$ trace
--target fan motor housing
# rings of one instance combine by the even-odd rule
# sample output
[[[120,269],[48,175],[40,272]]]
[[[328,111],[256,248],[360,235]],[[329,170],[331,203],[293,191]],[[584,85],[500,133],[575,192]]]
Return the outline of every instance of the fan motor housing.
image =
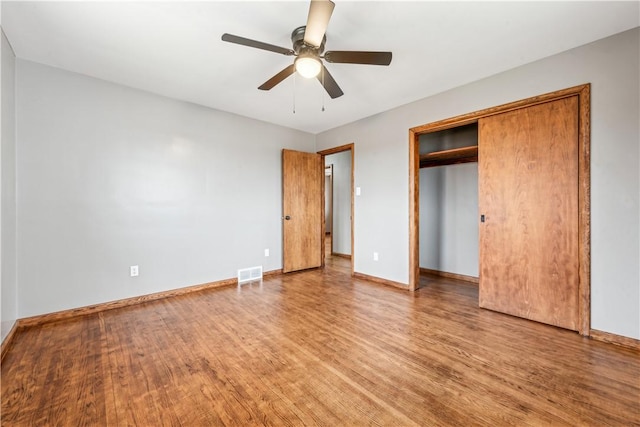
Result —
[[[322,42],[319,47],[312,46],[304,43],[304,38],[306,26],[301,26],[295,29],[294,29],[291,35],[291,39],[293,44],[293,49],[297,56],[298,54],[310,52],[320,56],[324,50],[326,39],[326,34],[323,38]]]

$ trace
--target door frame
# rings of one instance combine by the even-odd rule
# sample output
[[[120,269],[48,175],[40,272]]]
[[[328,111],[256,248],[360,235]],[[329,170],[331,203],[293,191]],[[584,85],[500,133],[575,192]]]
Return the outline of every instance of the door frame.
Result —
[[[321,155],[323,164],[324,166],[325,156],[342,152],[349,151],[351,152],[351,181],[350,185],[351,189],[351,206],[350,213],[351,251],[350,268],[351,276],[354,276],[354,261],[355,257],[354,238],[354,168],[355,146],[354,142],[320,151],[316,153]],[[323,235],[327,234],[325,228],[326,228],[324,210],[324,198],[326,197],[324,185],[323,184],[322,225]],[[324,266],[324,259],[325,255],[324,250],[324,243],[323,245],[322,251],[323,263]],[[333,235],[332,233],[332,249],[333,247]]]
[[[572,96],[578,96],[579,127],[578,132],[578,186],[578,193],[579,289],[578,331],[581,335],[590,336],[590,276],[591,266],[590,217],[590,83],[577,86],[497,106],[419,126],[409,129],[409,204],[409,289],[414,292],[418,287],[420,279],[419,244],[419,178],[420,166],[419,141],[420,135],[474,123],[482,118]]]
[[[333,253],[333,164],[328,166],[324,166],[325,174],[324,176],[325,180],[324,194],[325,200],[325,207],[326,205],[327,195],[329,196],[328,200],[329,212],[324,212],[325,224],[324,230],[325,236],[325,240],[327,232],[332,236],[331,253]],[[330,225],[328,228],[326,222],[326,218],[330,218]],[[327,188],[327,176],[329,176],[329,188]],[[327,175],[327,170],[329,170],[329,175]],[[322,158],[323,162],[324,162],[324,157]]]

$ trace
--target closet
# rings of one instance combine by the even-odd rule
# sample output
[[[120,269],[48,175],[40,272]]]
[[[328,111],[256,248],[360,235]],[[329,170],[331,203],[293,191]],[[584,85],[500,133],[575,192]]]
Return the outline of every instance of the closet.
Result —
[[[477,155],[478,169],[479,272],[479,306],[485,308],[576,331],[589,335],[589,287],[590,252],[589,225],[589,84],[575,87],[410,129],[411,206],[410,213],[411,287],[416,290],[419,279],[419,186],[419,167],[432,162],[470,162]],[[478,147],[462,147],[425,154],[419,151],[420,135],[470,124],[478,124]]]
[[[477,123],[420,135],[420,270],[424,273],[478,283],[478,256],[479,224],[477,220],[478,204],[478,171],[477,158],[478,128]]]

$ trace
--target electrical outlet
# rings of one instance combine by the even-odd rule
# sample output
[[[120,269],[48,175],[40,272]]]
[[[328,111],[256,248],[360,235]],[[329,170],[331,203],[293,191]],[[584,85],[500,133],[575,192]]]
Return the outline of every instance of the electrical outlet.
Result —
[[[138,265],[133,265],[135,266],[130,266],[130,275],[131,277],[135,277],[139,275],[139,269]]]
[[[379,257],[378,252],[374,252],[373,255],[373,259],[374,261],[378,261],[379,259]]]
[[[264,255],[265,257],[269,257],[270,253],[269,254],[269,250],[268,248],[264,250]]]

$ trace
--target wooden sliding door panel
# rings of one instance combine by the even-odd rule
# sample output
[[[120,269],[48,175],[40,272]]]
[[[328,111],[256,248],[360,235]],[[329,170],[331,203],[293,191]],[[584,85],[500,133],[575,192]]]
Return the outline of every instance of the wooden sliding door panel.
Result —
[[[479,119],[479,209],[485,220],[480,225],[480,270],[479,303],[482,307],[573,330],[579,327],[579,291],[578,132],[578,96],[566,98]]]
[[[322,189],[324,177],[324,170],[320,154],[293,151],[284,149],[282,153],[283,195],[283,273],[322,266],[322,251],[323,237],[322,222],[323,208]]]

